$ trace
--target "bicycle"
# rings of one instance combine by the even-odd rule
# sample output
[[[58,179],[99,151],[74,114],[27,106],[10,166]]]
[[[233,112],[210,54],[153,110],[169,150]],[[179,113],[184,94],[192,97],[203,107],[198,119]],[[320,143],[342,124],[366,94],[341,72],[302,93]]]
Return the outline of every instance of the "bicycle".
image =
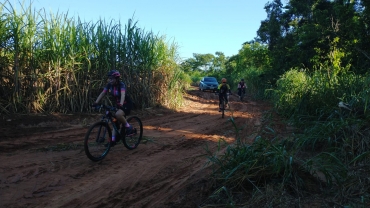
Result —
[[[242,101],[243,101],[243,99],[245,95],[245,88],[243,88],[239,90],[238,88],[238,90],[239,100]]]
[[[221,114],[222,114],[222,118],[224,118],[226,107],[226,103],[224,97],[223,97],[220,108]],[[228,101],[229,99],[229,93],[227,93]],[[219,93],[217,93],[215,94],[219,96]]]
[[[138,147],[142,138],[143,132],[143,126],[141,120],[136,116],[131,116],[126,119],[129,124],[133,127],[133,133],[129,135],[126,135],[126,129],[122,124],[122,128],[120,128],[120,123],[115,117],[113,112],[117,112],[117,108],[110,106],[104,105],[100,105],[95,107],[95,109],[104,109],[105,113],[100,121],[93,124],[88,130],[85,135],[84,142],[84,149],[86,154],[89,159],[95,162],[99,161],[105,158],[110,150],[111,146],[112,130],[116,131],[116,141],[117,143],[122,140],[122,142],[127,149],[132,150]]]

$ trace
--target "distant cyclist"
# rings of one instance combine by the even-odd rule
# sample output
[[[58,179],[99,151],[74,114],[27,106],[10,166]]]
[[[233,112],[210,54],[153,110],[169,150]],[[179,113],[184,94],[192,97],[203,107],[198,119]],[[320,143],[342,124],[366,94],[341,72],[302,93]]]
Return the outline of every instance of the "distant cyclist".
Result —
[[[244,79],[240,79],[242,80],[238,83],[238,92],[239,98],[243,95],[241,94],[245,94],[246,89],[246,85],[245,84]]]
[[[221,105],[224,98],[225,100],[226,107],[228,104],[228,97],[227,93],[232,94],[231,91],[230,87],[227,83],[227,82],[226,78],[222,78],[221,83],[221,85],[220,83],[218,87],[219,97],[219,112],[221,112]]]
[[[120,75],[119,71],[115,70],[112,70],[107,74],[108,78],[108,83],[101,93],[100,94],[93,105],[93,106],[97,106],[99,102],[108,92],[112,95],[115,100],[118,109],[115,115],[115,116],[119,122],[120,121],[126,128],[126,135],[130,135],[134,133],[133,127],[127,122],[124,116],[129,114],[131,110],[132,106],[132,102],[128,95],[126,93],[126,85],[121,81],[120,80]],[[114,130],[112,133],[112,141],[111,146],[115,146],[116,144],[116,133]]]

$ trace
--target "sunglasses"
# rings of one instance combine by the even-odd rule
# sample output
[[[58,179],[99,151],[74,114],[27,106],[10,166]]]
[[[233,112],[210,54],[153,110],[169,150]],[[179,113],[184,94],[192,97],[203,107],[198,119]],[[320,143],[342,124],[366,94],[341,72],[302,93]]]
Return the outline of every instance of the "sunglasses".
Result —
[[[227,82],[222,82],[225,83]]]

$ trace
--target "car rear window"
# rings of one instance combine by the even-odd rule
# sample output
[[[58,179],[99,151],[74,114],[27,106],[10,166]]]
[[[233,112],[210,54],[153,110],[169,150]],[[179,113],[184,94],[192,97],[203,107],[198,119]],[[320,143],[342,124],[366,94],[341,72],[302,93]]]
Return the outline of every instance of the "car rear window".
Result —
[[[207,77],[209,78],[205,78],[204,81],[209,82],[217,82],[217,80],[216,79],[212,77]]]

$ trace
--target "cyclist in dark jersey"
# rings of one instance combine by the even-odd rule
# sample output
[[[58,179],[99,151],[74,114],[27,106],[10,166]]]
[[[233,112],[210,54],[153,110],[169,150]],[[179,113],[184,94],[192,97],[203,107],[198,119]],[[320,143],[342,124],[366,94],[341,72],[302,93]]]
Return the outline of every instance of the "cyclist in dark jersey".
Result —
[[[134,133],[133,131],[133,127],[127,122],[124,116],[129,114],[131,110],[132,106],[132,104],[131,100],[127,94],[126,91],[126,85],[121,81],[120,80],[120,75],[119,71],[116,70],[112,70],[107,74],[108,78],[108,83],[98,97],[93,105],[94,106],[98,105],[98,104],[103,97],[108,93],[112,95],[115,100],[118,109],[115,115],[115,116],[119,122],[120,121],[126,128],[126,135],[130,135]],[[116,133],[114,130],[112,133],[112,142],[111,146],[114,146],[116,143]]]
[[[238,93],[239,97],[243,94],[241,93],[245,94],[246,85],[245,84],[244,79],[240,79],[242,80],[238,83]]]
[[[227,93],[232,94],[231,91],[230,87],[227,83],[227,82],[226,78],[222,78],[221,83],[218,87],[219,99],[219,112],[221,112],[221,104],[223,99],[225,99],[225,103],[227,107],[228,104],[228,97]]]

